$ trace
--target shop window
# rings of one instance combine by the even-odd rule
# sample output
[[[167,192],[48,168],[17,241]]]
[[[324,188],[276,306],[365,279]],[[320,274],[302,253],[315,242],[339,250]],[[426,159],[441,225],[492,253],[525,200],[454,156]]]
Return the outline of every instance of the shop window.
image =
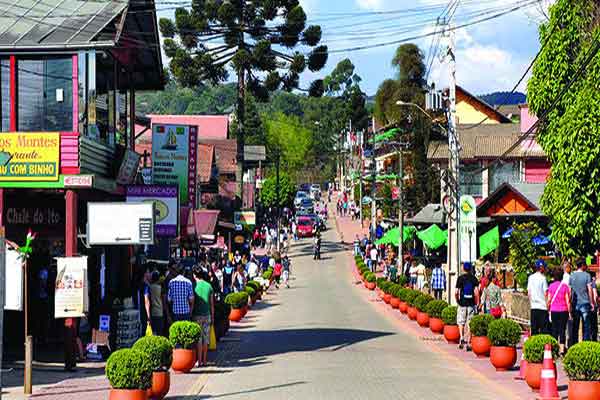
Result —
[[[482,174],[481,167],[480,163],[468,163],[460,166],[460,177],[461,195],[470,195],[476,197],[482,197]]]
[[[0,131],[5,132],[10,131],[10,63],[8,58],[0,59],[0,104],[1,102],[0,111]]]
[[[515,161],[508,161],[494,164],[490,167],[489,174],[489,189],[491,193],[504,183],[510,183],[508,184],[516,183],[520,182],[520,175],[519,162]]]

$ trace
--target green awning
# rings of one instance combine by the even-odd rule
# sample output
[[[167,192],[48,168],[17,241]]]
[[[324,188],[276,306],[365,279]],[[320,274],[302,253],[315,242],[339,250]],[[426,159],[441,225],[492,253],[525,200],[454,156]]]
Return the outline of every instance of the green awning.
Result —
[[[399,228],[397,227],[390,230],[380,239],[375,243],[376,245],[387,244],[391,244],[395,246],[399,246]],[[416,228],[412,226],[404,226],[403,229],[403,243],[407,242],[413,238],[416,231]]]
[[[438,226],[434,224],[425,230],[417,232],[417,236],[430,250],[435,250],[442,246],[446,244],[447,240],[447,231],[444,231]]]
[[[480,257],[483,257],[497,249],[499,247],[500,239],[500,235],[498,225],[487,232],[480,236],[479,241]]]
[[[400,131],[398,128],[394,128],[382,133],[375,136],[375,142],[380,142],[390,140],[395,138],[396,136]]]

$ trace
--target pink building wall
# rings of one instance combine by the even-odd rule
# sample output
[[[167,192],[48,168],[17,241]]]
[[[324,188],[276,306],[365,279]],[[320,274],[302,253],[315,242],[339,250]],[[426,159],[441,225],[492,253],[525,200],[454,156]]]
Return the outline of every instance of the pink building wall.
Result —
[[[530,113],[529,108],[527,104],[521,104],[523,105],[519,105],[520,111],[521,128],[521,132],[524,133],[526,132],[537,122],[538,118],[534,115]]]

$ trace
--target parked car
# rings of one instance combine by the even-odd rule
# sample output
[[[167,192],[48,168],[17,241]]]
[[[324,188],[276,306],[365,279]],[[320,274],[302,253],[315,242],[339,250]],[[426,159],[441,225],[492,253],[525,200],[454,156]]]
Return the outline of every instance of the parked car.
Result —
[[[298,191],[296,194],[294,201],[294,205],[295,207],[299,207],[300,206],[303,199],[308,199],[308,197],[309,197],[307,193],[303,191]]]
[[[302,198],[300,202],[299,206],[297,206],[297,210],[303,211],[305,213],[314,213],[314,205],[313,201],[309,198]]]
[[[297,219],[297,228],[298,236],[301,237],[312,237],[313,235],[313,225],[314,227],[313,221],[310,217],[306,216],[299,216]]]

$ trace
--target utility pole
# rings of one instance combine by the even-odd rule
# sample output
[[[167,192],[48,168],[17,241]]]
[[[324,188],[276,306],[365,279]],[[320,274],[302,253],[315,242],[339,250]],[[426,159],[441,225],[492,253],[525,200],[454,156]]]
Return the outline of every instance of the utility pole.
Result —
[[[359,215],[361,227],[362,228],[364,227],[363,214],[363,206],[362,202],[363,196],[363,182],[364,162],[363,158],[364,152],[364,132],[361,131],[359,143],[359,174]]]
[[[375,139],[376,135],[375,118],[373,117],[372,121],[373,125],[372,132],[372,140],[371,159],[372,175],[371,198],[371,227],[370,231],[371,235],[371,240],[375,241],[376,227],[376,213],[377,209],[376,204],[376,177],[377,173],[375,151]]]
[[[276,235],[277,251],[280,252],[280,244],[281,216],[280,193],[280,152],[277,148],[276,159],[276,195],[277,217],[277,230]]]
[[[404,179],[403,170],[403,152],[402,143],[400,143],[398,154],[399,160],[399,216],[399,234],[398,255],[397,260],[399,273],[402,273],[403,261],[403,232],[404,224],[403,201],[403,177]]]

